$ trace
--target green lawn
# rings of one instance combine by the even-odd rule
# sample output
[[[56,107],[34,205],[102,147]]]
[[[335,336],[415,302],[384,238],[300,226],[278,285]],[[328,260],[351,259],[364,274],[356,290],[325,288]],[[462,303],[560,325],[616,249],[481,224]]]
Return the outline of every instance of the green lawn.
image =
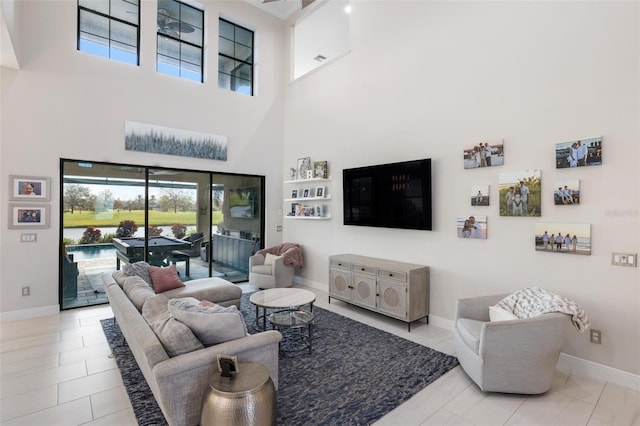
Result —
[[[132,220],[139,225],[144,223],[144,210],[133,210],[131,211],[121,210],[95,214],[95,212],[74,212],[73,214],[69,212],[64,213],[64,228],[84,228],[90,225],[97,227],[117,227],[122,220]],[[190,226],[196,226],[196,212],[163,212],[154,210],[149,212],[149,222],[153,225],[164,226],[180,223]],[[214,211],[212,223],[217,224],[223,222],[223,214],[219,211]]]

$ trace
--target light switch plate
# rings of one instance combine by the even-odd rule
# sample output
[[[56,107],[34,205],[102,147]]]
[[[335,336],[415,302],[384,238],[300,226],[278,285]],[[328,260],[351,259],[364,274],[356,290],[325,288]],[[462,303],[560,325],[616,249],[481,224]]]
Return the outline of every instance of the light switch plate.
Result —
[[[631,253],[612,253],[612,265],[619,266],[624,266],[637,267],[637,254]]]
[[[37,240],[37,233],[21,233],[20,236],[20,242],[36,242]]]

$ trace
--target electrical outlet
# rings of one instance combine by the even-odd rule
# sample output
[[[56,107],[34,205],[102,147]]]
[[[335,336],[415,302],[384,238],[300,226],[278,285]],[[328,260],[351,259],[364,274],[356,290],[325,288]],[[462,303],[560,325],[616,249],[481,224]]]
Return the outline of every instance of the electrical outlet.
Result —
[[[637,254],[633,253],[612,253],[612,265],[618,266],[622,266],[637,267]]]
[[[30,294],[30,286],[24,286],[26,287],[22,287],[22,296],[29,296]]]
[[[590,339],[591,343],[597,344],[601,344],[601,330],[594,329],[590,329]]]
[[[281,232],[282,230],[282,226],[280,225],[279,224],[276,228],[277,232]]]

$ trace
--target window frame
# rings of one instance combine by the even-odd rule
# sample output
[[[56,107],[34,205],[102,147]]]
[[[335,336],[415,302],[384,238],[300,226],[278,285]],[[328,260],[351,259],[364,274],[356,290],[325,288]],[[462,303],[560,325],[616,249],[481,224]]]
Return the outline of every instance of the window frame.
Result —
[[[114,21],[120,24],[129,26],[135,28],[136,34],[136,46],[135,44],[136,56],[135,65],[140,67],[140,38],[141,5],[138,1],[137,8],[137,21],[135,24],[112,15],[112,0],[108,0],[109,4],[109,14],[88,8],[80,4],[82,0],[77,0],[77,40],[76,47],[78,51],[113,60],[129,64],[133,64],[133,62],[124,61],[113,57],[112,52],[113,48],[111,43],[116,42],[122,44],[126,44],[112,38],[112,24]],[[89,34],[98,37],[105,38],[97,34],[86,33],[81,30],[81,16],[82,12],[89,13],[109,20],[109,27],[108,48],[109,55],[105,56],[88,50],[81,49],[82,33]]]
[[[200,13],[202,35],[200,39],[200,46],[187,40],[183,40],[180,36],[176,37],[161,31],[160,29],[156,29],[156,72],[181,78],[192,81],[198,81],[204,84],[205,70],[205,10],[199,8],[185,2],[177,0],[170,0],[178,5],[178,26],[181,24],[189,24],[181,20],[183,8],[187,8]],[[199,80],[183,75],[183,68],[182,64],[188,64],[195,67],[199,65],[182,59],[182,48],[185,46],[199,50],[200,54],[200,59],[199,72],[200,76]],[[161,38],[172,43],[178,43],[178,57],[173,57],[160,53]],[[177,73],[169,73],[159,69],[160,62],[160,57],[169,59],[177,63]],[[159,4],[156,14],[156,20],[160,14],[161,8]]]
[[[219,43],[218,54],[218,87],[227,90],[238,93],[246,94],[253,97],[255,93],[255,44],[256,36],[255,31],[243,26],[223,17],[219,17],[219,24],[218,39]],[[234,89],[234,78],[233,74],[224,73],[220,69],[220,57],[234,61],[239,62],[243,65],[249,66],[251,70],[250,91],[248,94]],[[221,46],[220,39],[224,39],[230,41],[235,44],[241,44],[245,47],[250,49],[251,53],[250,56],[251,60],[250,62],[224,53],[221,50]],[[235,31],[237,27],[251,34],[251,46],[245,45],[236,41]],[[222,32],[220,30],[220,22],[224,22],[234,27],[234,39],[232,40],[222,36]],[[220,75],[230,76],[231,80],[230,88],[220,85]]]

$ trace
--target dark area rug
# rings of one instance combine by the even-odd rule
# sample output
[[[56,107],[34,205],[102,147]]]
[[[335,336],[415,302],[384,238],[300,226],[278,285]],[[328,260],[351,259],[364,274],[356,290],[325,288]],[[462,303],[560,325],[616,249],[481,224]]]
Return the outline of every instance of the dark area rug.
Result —
[[[379,419],[454,367],[459,364],[456,358],[317,307],[313,309],[315,317],[313,335],[313,351],[310,355],[308,350],[290,353],[281,356],[279,364],[278,409],[278,425],[368,425]],[[166,425],[165,421],[131,353],[123,340],[117,325],[110,319],[101,322],[109,344],[113,350],[137,418],[140,425]],[[242,300],[242,311],[246,318],[250,333],[254,333],[255,308],[249,301],[249,294],[244,294]]]

